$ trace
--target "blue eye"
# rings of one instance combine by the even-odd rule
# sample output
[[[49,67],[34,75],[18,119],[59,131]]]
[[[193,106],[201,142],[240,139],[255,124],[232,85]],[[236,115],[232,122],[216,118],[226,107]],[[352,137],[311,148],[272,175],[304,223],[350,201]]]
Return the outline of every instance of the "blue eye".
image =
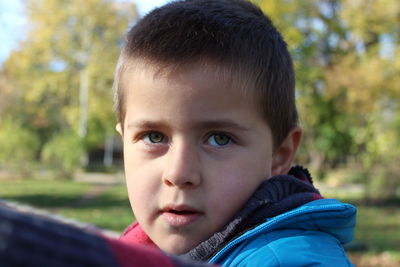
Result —
[[[207,141],[210,145],[219,147],[228,145],[232,140],[232,138],[226,134],[222,133],[218,133],[210,136]]]
[[[151,132],[146,134],[145,133],[143,140],[147,142],[155,144],[160,143],[161,143],[165,140],[165,136],[161,133],[157,132]]]

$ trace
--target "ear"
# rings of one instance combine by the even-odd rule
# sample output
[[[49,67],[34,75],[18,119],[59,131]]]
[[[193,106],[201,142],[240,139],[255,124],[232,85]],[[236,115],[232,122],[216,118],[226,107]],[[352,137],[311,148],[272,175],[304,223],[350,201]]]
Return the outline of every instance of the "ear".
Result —
[[[293,161],[300,143],[301,142],[302,130],[299,126],[292,129],[286,138],[280,146],[275,152],[273,156],[272,165],[271,175],[273,176],[283,174],[287,174],[292,166]]]
[[[116,130],[121,136],[122,138],[123,136],[123,132],[121,123],[117,123],[116,126]]]

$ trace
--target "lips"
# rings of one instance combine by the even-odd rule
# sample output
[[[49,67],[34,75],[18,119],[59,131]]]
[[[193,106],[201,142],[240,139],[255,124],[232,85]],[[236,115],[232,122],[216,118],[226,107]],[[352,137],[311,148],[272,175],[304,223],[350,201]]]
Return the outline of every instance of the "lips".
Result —
[[[202,213],[198,210],[189,206],[185,205],[168,205],[162,209],[161,212],[162,217],[166,223],[173,227],[180,227],[189,225],[193,223],[201,217]]]

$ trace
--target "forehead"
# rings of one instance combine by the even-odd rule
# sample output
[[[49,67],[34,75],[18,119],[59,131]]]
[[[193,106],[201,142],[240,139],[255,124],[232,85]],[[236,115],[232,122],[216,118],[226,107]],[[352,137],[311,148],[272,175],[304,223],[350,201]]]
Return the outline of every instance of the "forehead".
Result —
[[[217,116],[219,120],[232,120],[232,118],[257,117],[262,117],[251,99],[247,98],[241,89],[227,73],[214,65],[197,64],[187,65],[183,65],[172,68],[164,67],[157,65],[140,62],[136,64],[127,71],[124,76],[124,82],[126,113],[125,119],[131,120],[134,116],[136,120],[140,117],[147,120],[152,120],[151,116],[155,116],[157,119],[169,120],[171,115],[181,122],[187,125],[195,121],[204,121]]]
[[[240,94],[243,99],[244,100],[253,102],[253,104],[258,103],[254,80],[248,72],[240,66],[235,66],[232,64],[222,64],[210,59],[199,59],[192,62],[159,62],[145,58],[132,58],[125,63],[125,67],[120,75],[121,89],[128,92],[124,92],[123,96],[131,90],[134,90],[134,86],[129,86],[128,80],[132,78],[132,76],[143,76],[147,79],[155,80],[156,79],[162,79],[171,80],[171,76],[175,78],[177,73],[185,74],[189,70],[193,70],[192,74],[195,72],[198,77],[204,79],[209,78],[218,81],[219,85],[229,89],[232,94]],[[217,86],[215,89],[218,90]]]
[[[140,96],[150,95],[154,98],[157,94],[159,100],[164,102],[164,98],[172,101],[178,97],[190,97],[194,102],[203,100],[209,98],[214,98],[219,95],[224,94],[226,102],[233,101],[239,98],[243,99],[242,92],[232,79],[230,74],[224,69],[208,62],[202,62],[187,64],[157,64],[139,61],[131,65],[124,74],[123,80],[126,98],[129,99],[131,95]]]

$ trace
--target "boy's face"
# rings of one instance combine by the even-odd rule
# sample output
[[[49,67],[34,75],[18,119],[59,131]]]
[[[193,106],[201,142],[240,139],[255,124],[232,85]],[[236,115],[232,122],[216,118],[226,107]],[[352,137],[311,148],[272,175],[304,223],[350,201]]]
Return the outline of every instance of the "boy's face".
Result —
[[[179,254],[187,252],[219,230],[234,216],[263,180],[271,176],[273,165],[273,147],[271,131],[268,125],[251,102],[244,99],[237,89],[232,89],[210,71],[206,73],[199,67],[193,66],[165,75],[156,75],[156,70],[147,64],[125,74],[124,81],[126,93],[126,115],[124,123],[124,158],[126,178],[130,202],[136,218],[149,237],[163,250],[170,253]]]

